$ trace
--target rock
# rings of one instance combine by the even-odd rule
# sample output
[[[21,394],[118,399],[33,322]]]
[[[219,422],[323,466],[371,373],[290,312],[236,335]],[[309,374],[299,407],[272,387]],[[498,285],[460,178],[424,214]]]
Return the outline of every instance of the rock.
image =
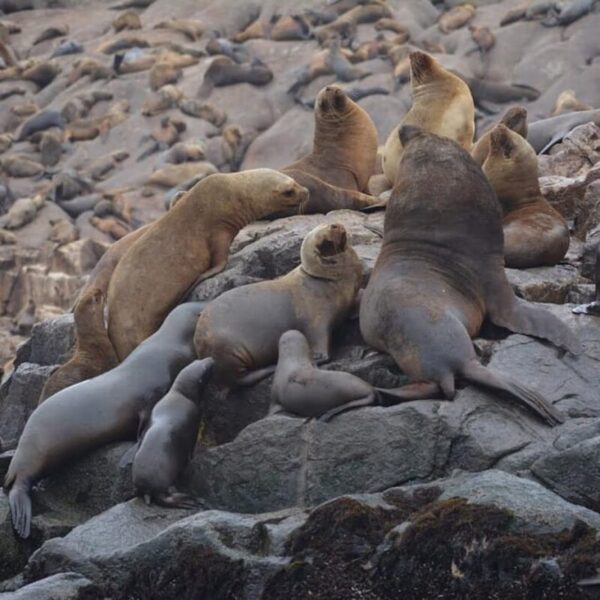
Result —
[[[24,362],[17,367],[10,377],[0,388],[0,435],[4,441],[7,449],[15,447],[26,421],[37,406],[42,387],[54,368],[50,366],[41,366],[28,362]]]
[[[31,349],[29,357],[29,362],[34,362],[40,365],[52,365],[61,364],[67,361],[72,354],[75,335],[74,321],[72,313],[67,313],[55,319],[43,321],[33,326],[31,341]]]
[[[570,291],[578,284],[584,282],[575,266],[560,264],[552,267],[542,267],[526,269],[505,269],[507,277],[517,295],[529,301],[536,302],[550,302],[560,304],[565,302]]]
[[[0,598],[6,598],[6,600],[91,600],[99,597],[100,591],[97,586],[87,579],[76,573],[66,572],[47,578],[24,587],[14,593],[6,594],[0,594]]]
[[[597,226],[589,232],[586,239],[581,266],[581,274],[585,277],[594,280],[595,276],[594,274],[595,270],[597,249],[600,244],[600,226]]]

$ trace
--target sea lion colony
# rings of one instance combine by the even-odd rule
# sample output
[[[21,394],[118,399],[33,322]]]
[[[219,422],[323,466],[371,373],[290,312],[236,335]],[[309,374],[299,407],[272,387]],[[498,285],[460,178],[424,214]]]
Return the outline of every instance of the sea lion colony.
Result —
[[[338,413],[380,402],[382,392],[396,402],[455,396],[458,378],[493,389],[498,395],[516,399],[552,427],[566,417],[536,390],[479,362],[472,345],[485,319],[508,330],[541,338],[574,355],[581,351],[577,338],[556,316],[515,296],[504,275],[504,265],[522,268],[558,264],[568,251],[569,231],[565,218],[542,197],[538,182],[536,151],[545,151],[580,123],[599,122],[598,111],[570,96],[559,98],[554,119],[527,124],[527,109],[514,105],[476,141],[476,115],[496,104],[539,98],[540,90],[507,81],[489,82],[446,66],[434,56],[448,33],[461,28],[472,32],[478,61],[498,42],[476,25],[477,8],[469,4],[440,14],[436,39],[410,39],[410,27],[394,18],[394,3],[336,0],[314,10],[283,16],[241,15],[229,37],[192,18],[146,23],[146,12],[129,11],[116,17],[111,27],[128,35],[107,35],[91,57],[56,60],[71,53],[55,48],[52,60],[18,55],[8,38],[2,42],[4,66],[0,74],[7,97],[44,96],[46,89],[73,87],[80,79],[113,81],[149,71],[142,119],[157,117],[156,127],[140,140],[145,147],[130,160],[142,162],[159,154],[156,171],[113,191],[100,185],[109,172],[122,169],[132,153],[116,149],[90,161],[75,156],[88,139],[109,142],[131,115],[130,103],[104,91],[78,92],[59,110],[15,101],[1,166],[16,194],[1,218],[3,229],[20,230],[34,221],[41,207],[52,202],[74,218],[117,240],[97,263],[75,303],[76,354],[50,377],[21,437],[5,479],[15,530],[24,538],[31,532],[31,487],[71,458],[113,441],[138,437],[139,447],[133,459],[133,477],[139,493],[167,506],[195,507],[197,500],[177,491],[176,481],[194,448],[202,413],[202,395],[208,379],[222,387],[251,385],[274,372],[273,399],[278,409],[328,420]],[[268,63],[254,54],[249,40],[317,40],[319,46],[288,88],[289,102],[314,107],[313,150],[281,169],[239,169],[250,144],[260,129],[228,123],[228,116],[211,98],[219,88],[241,83],[262,88],[274,79]],[[224,270],[232,242],[242,228],[256,220],[309,213],[323,214],[335,209],[385,210],[383,243],[368,284],[346,229],[340,224],[321,224],[305,235],[298,268],[277,279],[235,287],[205,305],[185,302],[197,284]],[[381,391],[350,374],[319,369],[330,358],[332,333],[355,312],[365,341],[374,349],[390,354],[409,380],[406,386]],[[411,86],[412,106],[381,138],[376,125],[381,117],[356,104],[359,98],[381,93],[381,88],[355,83],[373,74],[355,62],[388,57],[394,86]],[[148,185],[166,186],[168,211],[143,227],[131,205],[155,194]],[[544,26],[558,26],[581,17],[585,12],[549,9],[542,14],[511,15],[509,20],[543,18]],[[314,79],[330,75],[355,87],[324,86],[311,102],[303,97]],[[32,44],[42,46],[69,34],[69,27],[50,27],[37,33]],[[180,85],[187,72],[205,66],[196,92]],[[197,142],[187,137],[188,123],[200,119],[207,141]],[[359,34],[366,23],[378,34],[368,44]],[[164,30],[181,33],[186,42],[166,41]],[[74,171],[56,167],[71,153]],[[28,144],[28,155],[11,151],[15,144]]]

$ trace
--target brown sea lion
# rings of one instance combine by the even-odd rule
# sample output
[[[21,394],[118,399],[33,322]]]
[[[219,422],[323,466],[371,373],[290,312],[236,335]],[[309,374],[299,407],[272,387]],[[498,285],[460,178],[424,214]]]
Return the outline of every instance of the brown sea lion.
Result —
[[[227,114],[222,110],[210,103],[194,99],[185,98],[179,102],[179,108],[185,115],[203,119],[211,123],[217,127],[221,127],[227,119]]]
[[[505,26],[521,20],[525,18],[529,1],[522,4],[509,10],[502,18],[500,22],[500,26],[503,27]]]
[[[311,28],[307,19],[301,15],[286,15],[279,18],[273,25],[270,32],[270,39],[277,41],[283,41],[306,40],[311,36]]]
[[[125,223],[119,219],[111,216],[103,218],[94,216],[89,219],[90,224],[100,231],[110,236],[115,240],[120,240],[131,232],[131,228]]]
[[[110,79],[114,74],[112,70],[109,66],[105,65],[96,59],[89,57],[85,57],[74,62],[73,67],[67,78],[68,85],[72,85],[82,78],[88,75],[90,83],[102,79]]]
[[[476,45],[476,49],[483,54],[492,49],[495,43],[495,36],[489,27],[482,27],[470,24],[469,29],[472,38]]]
[[[252,39],[268,39],[269,37],[273,22],[278,17],[274,17],[270,20],[259,17],[259,18],[250,23],[241,31],[233,35],[231,39],[235,43],[243,43]]]
[[[40,89],[45,87],[52,82],[61,71],[59,64],[54,60],[38,62],[26,69],[21,74],[21,78],[25,80],[34,82]]]
[[[194,19],[172,19],[167,21],[161,21],[154,26],[155,29],[168,29],[182,34],[191,41],[194,42],[201,38],[207,26],[202,21]]]
[[[65,388],[38,406],[27,421],[4,481],[4,490],[8,494],[13,526],[20,537],[29,538],[32,513],[30,493],[32,486],[64,464],[106,444],[133,439],[155,404],[168,390],[177,374],[195,358],[192,336],[196,322],[204,304],[195,302],[180,305],[170,313],[159,330],[120,365],[92,379]]]
[[[328,360],[332,331],[347,315],[355,303],[357,293],[362,281],[362,264],[349,242],[344,226],[336,224],[321,224],[306,235],[301,247],[301,264],[286,275],[275,280],[246,285],[227,291],[207,305],[205,315],[198,320],[194,338],[195,347],[200,358],[209,356],[215,359],[215,378],[223,383],[233,385],[246,385],[256,381],[272,371],[277,359],[278,345],[281,335],[291,329],[298,329],[307,337],[316,361]]]
[[[75,225],[67,218],[62,218],[60,219],[50,219],[49,222],[51,228],[47,239],[52,242],[56,243],[58,247],[69,243],[79,239],[79,233]]]
[[[200,99],[209,96],[214,87],[221,87],[241,83],[248,83],[258,86],[263,86],[271,82],[273,78],[273,73],[263,62],[256,58],[249,63],[239,64],[229,58],[221,55],[213,60],[204,75],[203,82],[197,94]]]
[[[177,107],[180,101],[184,99],[184,95],[183,91],[173,85],[164,85],[159,90],[144,101],[142,108],[142,115],[147,116],[154,116],[166,110]]]
[[[475,15],[476,8],[470,4],[464,4],[455,7],[444,13],[440,17],[438,21],[438,27],[441,32],[446,33],[458,29],[468,23]]]
[[[312,153],[281,170],[311,191],[308,201],[300,206],[299,211],[304,214],[326,212],[343,208],[360,209],[377,203],[376,199],[368,195],[368,181],[375,168],[377,153],[377,131],[373,122],[367,113],[357,104],[348,98],[342,89],[332,85],[324,88],[320,91],[315,104],[315,131]]]
[[[173,188],[196,176],[205,178],[218,172],[217,166],[208,161],[200,161],[198,162],[188,162],[176,165],[170,164],[153,172],[148,180],[148,184],[155,185],[167,188]]]
[[[26,156],[22,155],[12,154],[0,159],[0,166],[7,175],[11,177],[21,178],[34,177],[43,173],[44,173],[44,166],[36,161]]]
[[[211,376],[214,362],[211,358],[193,361],[179,373],[171,388],[152,410],[147,428],[143,433],[132,466],[132,480],[138,494],[144,497],[148,505],[151,499],[160,506],[179,508],[194,508],[199,506],[199,501],[190,495],[179,492],[175,486],[177,480],[192,457],[200,428],[202,414],[199,405],[202,399],[204,388]]]
[[[514,131],[526,139],[528,130],[527,119],[527,109],[521,106],[517,106],[509,109],[502,117],[498,123],[503,125]],[[490,148],[490,135],[495,126],[494,125],[481,135],[471,150],[471,155],[477,164],[482,166],[488,156]]]
[[[317,28],[314,31],[316,39],[322,44],[332,37],[338,35],[347,43],[351,43],[356,31],[357,25],[365,23],[372,23],[384,18],[392,18],[392,13],[389,7],[382,2],[368,2],[354,7],[340,15],[337,19],[330,23]]]
[[[409,38],[409,29],[404,25],[395,19],[393,18],[380,18],[374,25],[375,30],[380,31],[388,30],[400,35],[405,43]],[[404,43],[402,42],[396,42],[399,43]]]
[[[151,68],[149,72],[149,77],[150,87],[153,91],[157,91],[165,85],[170,84],[174,84],[178,82],[182,75],[182,71],[167,62],[156,62]]]
[[[320,370],[315,365],[307,338],[300,331],[291,330],[283,334],[279,340],[277,365],[271,390],[271,398],[275,408],[280,407],[285,410],[303,417],[315,417],[322,421],[328,421],[342,412],[356,408],[372,405],[376,403],[376,394],[372,386],[358,377],[350,373],[338,371]],[[272,408],[271,413],[275,412]]]
[[[170,309],[197,283],[222,271],[227,263],[230,244],[241,228],[254,221],[286,208],[293,208],[306,201],[309,192],[286,175],[269,169],[257,169],[231,174],[214,174],[199,182],[168,212],[155,222],[131,248],[117,265],[110,283],[108,296],[109,316],[109,336],[120,359],[124,358],[141,342],[156,330]]]
[[[397,127],[392,130],[385,144],[383,155],[383,171],[391,185],[395,184],[402,151],[401,141],[398,132],[402,125],[414,125],[436,134],[454,139],[469,152],[473,144],[475,111],[472,97],[468,87],[460,78],[446,70],[432,57],[420,51],[410,53],[413,105]]]
[[[580,101],[576,98],[574,90],[563,90],[558,97],[556,101],[555,106],[550,116],[555,116],[567,112],[591,110],[594,107]]]
[[[173,145],[165,157],[165,161],[173,164],[177,164],[200,161],[206,159],[206,144],[199,142],[180,142]]]
[[[104,316],[105,297],[101,290],[92,288],[77,302],[74,308],[74,315],[76,334],[76,339],[74,353],[70,359],[53,372],[43,387],[39,400],[40,404],[61,390],[75,384],[95,377],[115,367],[119,362],[107,334]]]
[[[140,17],[135,11],[129,10],[116,17],[112,22],[112,26],[117,33],[123,30],[132,30],[141,29],[142,25]]]
[[[486,177],[467,152],[451,139],[435,135],[413,126],[403,126],[399,132],[404,149],[395,186],[386,209],[383,244],[360,304],[360,328],[366,342],[381,351],[388,352],[412,383],[397,390],[406,400],[430,397],[441,390],[448,400],[455,396],[455,377],[460,376],[473,383],[508,393],[526,405],[551,424],[563,422],[563,416],[552,404],[510,377],[480,365],[470,339],[478,334],[485,316],[495,324],[517,333],[539,336],[573,352],[580,352],[580,343],[564,323],[549,312],[516,297],[504,273],[502,218],[500,205]]]
[[[555,265],[563,259],[568,249],[570,239],[568,226],[563,217],[544,198],[539,187],[537,157],[535,151],[524,137],[500,124],[493,129],[490,136],[490,150],[482,168],[501,203],[503,212],[504,248],[505,263],[508,268],[528,268]]]
[[[63,151],[62,140],[63,142],[63,131],[54,129],[56,130],[45,131],[41,134],[41,138],[39,144],[39,148],[42,165],[46,166],[54,166],[58,164],[61,158]]]

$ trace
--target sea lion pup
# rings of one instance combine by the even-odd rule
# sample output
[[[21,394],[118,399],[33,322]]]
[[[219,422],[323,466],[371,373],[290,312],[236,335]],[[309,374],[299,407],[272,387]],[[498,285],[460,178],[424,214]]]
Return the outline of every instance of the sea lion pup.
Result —
[[[527,139],[534,149],[539,154],[543,154],[549,150],[553,145],[559,142],[577,126],[591,122],[600,125],[600,109],[594,109],[594,110],[566,113],[534,122],[529,124]]]
[[[470,339],[478,334],[485,316],[493,322],[514,332],[542,337],[573,352],[580,351],[580,343],[564,323],[550,313],[516,297],[504,273],[502,221],[501,207],[486,177],[467,152],[452,140],[432,134],[416,127],[403,126],[399,132],[404,149],[397,180],[386,210],[383,244],[374,269],[361,300],[360,328],[365,341],[378,350],[388,352],[412,383],[396,390],[404,400],[426,398],[441,390],[448,400],[455,396],[455,377],[460,376],[473,383],[509,393],[551,424],[563,422],[563,416],[550,403],[508,376],[488,369],[478,362]]]
[[[500,124],[493,129],[490,136],[490,150],[482,168],[500,201],[504,215],[503,224],[505,265],[511,268],[528,268],[555,265],[563,259],[568,249],[570,240],[568,226],[563,217],[544,198],[539,187],[537,157],[535,152],[528,142],[519,134]]]
[[[30,532],[31,510],[30,490],[33,485],[65,463],[106,444],[134,439],[140,423],[146,420],[155,404],[168,390],[177,374],[195,358],[192,336],[197,319],[205,304],[200,302],[180,305],[170,313],[158,331],[121,364],[106,373],[63,389],[38,406],[27,421],[4,481],[4,491],[8,493],[13,525],[19,536],[27,538]]]
[[[239,231],[248,224],[282,210],[295,208],[307,200],[308,192],[290,177],[270,169],[257,169],[230,174],[214,174],[199,182],[167,213],[157,220],[129,250],[118,264],[112,277],[108,295],[109,317],[108,331],[118,356],[122,360],[142,341],[155,331],[171,308],[197,283],[222,271],[227,263],[230,244]]]
[[[254,58],[250,63],[238,64],[233,60],[225,56],[219,56],[213,60],[204,75],[203,82],[197,94],[198,98],[205,98],[209,96],[214,87],[221,87],[231,85],[238,83],[249,83],[256,86],[262,86],[271,82],[273,78],[273,73],[268,66],[257,58]]]
[[[475,112],[474,103],[469,88],[465,82],[445,69],[432,57],[420,51],[410,52],[411,80],[413,102],[412,106],[399,125],[393,129],[386,141],[383,152],[383,171],[390,184],[395,185],[403,150],[398,132],[401,126],[406,125],[417,126],[437,135],[447,137],[456,141],[469,152],[473,144]]]
[[[209,356],[215,359],[215,378],[226,385],[249,385],[272,373],[277,357],[279,340],[282,334],[291,329],[297,329],[307,337],[315,359],[319,361],[329,360],[331,332],[344,319],[355,304],[356,296],[362,281],[362,264],[348,241],[345,228],[338,224],[321,224],[307,234],[300,248],[301,264],[286,275],[275,280],[246,285],[227,291],[207,305],[205,314],[198,321],[194,337],[197,354],[201,358]]]
[[[137,493],[144,497],[147,504],[152,500],[160,506],[178,508],[197,508],[200,504],[197,499],[176,489],[175,483],[192,457],[198,436],[201,420],[201,412],[199,406],[203,390],[211,375],[214,362],[210,357],[190,363],[178,374],[171,388],[152,410],[147,429],[143,432],[132,466],[132,477]]]
[[[574,90],[563,90],[558,97],[554,108],[550,116],[555,116],[567,112],[571,112],[593,110],[592,106],[580,101],[576,98]]]
[[[97,376],[117,366],[118,360],[107,334],[104,318],[105,295],[99,288],[91,288],[80,299],[74,307],[74,316],[76,332],[76,341],[74,354],[68,361],[55,370],[46,382],[42,390],[39,401],[40,404],[50,397],[66,387]]]
[[[299,207],[301,214],[324,213],[341,208],[359,209],[376,204],[377,200],[368,194],[368,181],[375,168],[377,153],[377,131],[369,115],[357,104],[348,98],[342,89],[336,86],[330,85],[322,89],[317,96],[315,107],[315,129],[312,153],[280,170],[310,190],[309,199]],[[280,212],[277,216],[297,214],[298,209],[294,207],[294,213],[287,211]]]
[[[498,123],[517,133],[526,139],[528,130],[527,119],[527,109],[521,106],[517,106],[509,109],[503,116]],[[477,164],[482,166],[488,156],[490,148],[490,137],[495,125],[481,135],[471,150],[471,155]]]
[[[290,330],[283,334],[279,340],[278,359],[271,390],[271,396],[275,410],[277,406],[303,417],[317,417],[322,421],[328,421],[335,416],[348,410],[374,404],[376,400],[375,392],[371,385],[356,376],[346,372],[321,370],[315,366],[307,339],[300,331]],[[277,411],[271,409],[271,414]]]
[[[128,10],[115,18],[112,22],[112,26],[117,33],[123,30],[136,30],[142,28],[141,18],[136,12],[132,10]]]

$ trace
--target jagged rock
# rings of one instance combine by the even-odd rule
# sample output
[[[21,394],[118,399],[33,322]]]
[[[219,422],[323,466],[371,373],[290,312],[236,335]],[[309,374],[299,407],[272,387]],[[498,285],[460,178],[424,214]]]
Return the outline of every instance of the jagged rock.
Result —
[[[8,449],[15,447],[26,421],[37,405],[42,387],[54,368],[50,366],[41,366],[28,362],[24,362],[17,367],[10,377],[0,388],[0,435]]]
[[[529,301],[539,302],[564,303],[570,291],[578,284],[584,282],[575,266],[560,264],[552,267],[542,267],[526,269],[505,269],[508,279],[517,295]]]
[[[87,579],[76,573],[66,572],[47,578],[24,587],[17,591],[9,594],[0,594],[0,598],[6,598],[6,600],[93,600],[99,597],[100,591],[97,586]]]
[[[47,320],[34,325],[30,342],[31,348],[28,360],[41,365],[52,365],[61,364],[68,360],[72,354],[75,335],[74,322],[72,312],[61,316],[55,319]]]
[[[596,254],[597,249],[600,242],[600,226],[597,226],[589,232],[586,239],[581,267],[581,272],[583,276],[594,280],[595,276]]]

